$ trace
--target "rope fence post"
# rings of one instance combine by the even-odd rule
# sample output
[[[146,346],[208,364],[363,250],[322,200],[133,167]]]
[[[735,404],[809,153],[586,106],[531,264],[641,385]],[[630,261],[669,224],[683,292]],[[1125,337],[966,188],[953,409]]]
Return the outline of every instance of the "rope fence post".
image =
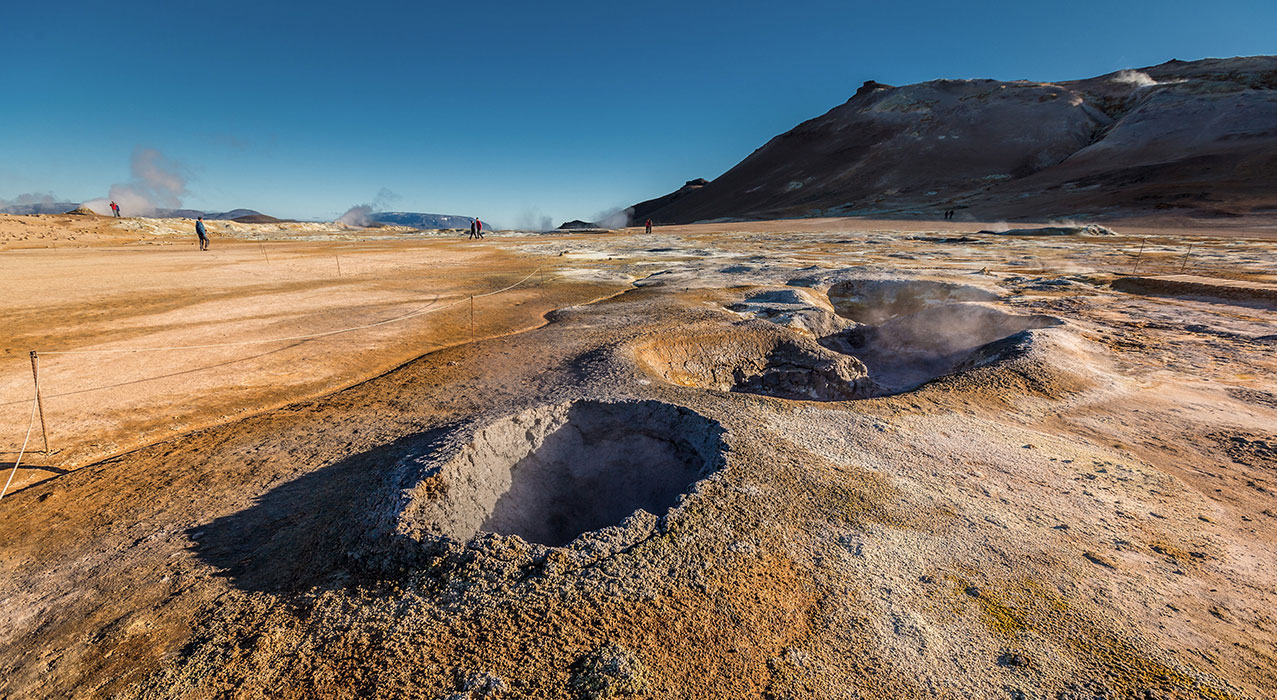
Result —
[[[47,435],[47,430],[40,388],[38,369],[38,353],[35,351],[30,351],[30,357],[33,375],[33,380],[35,388],[35,399],[41,426],[45,455],[49,454],[49,443]]]
[[[338,255],[334,255],[336,262],[338,277],[342,276],[341,266],[340,263],[340,259]]]
[[[268,264],[269,260],[268,256],[264,247],[264,242],[259,241],[259,246],[266,263]]]
[[[1142,257],[1142,253],[1147,238],[1141,238],[1141,246],[1136,258],[1134,265],[1132,269],[1132,274],[1135,274],[1137,272],[1139,263]]]
[[[471,295],[470,300],[470,329],[472,340],[473,342],[475,338],[474,313],[474,297],[475,296]]]
[[[1193,247],[1193,243],[1190,243],[1183,260],[1179,272],[1182,273],[1184,272],[1185,268]]]

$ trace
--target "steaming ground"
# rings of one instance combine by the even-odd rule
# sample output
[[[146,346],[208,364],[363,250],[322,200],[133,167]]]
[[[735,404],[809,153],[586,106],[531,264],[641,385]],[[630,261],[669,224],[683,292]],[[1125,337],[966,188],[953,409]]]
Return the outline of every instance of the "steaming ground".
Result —
[[[289,345],[94,360],[46,359],[53,452],[20,472],[18,492],[1,500],[0,695],[15,697],[357,697],[1268,698],[1277,684],[1277,482],[1277,338],[1271,229],[1198,230],[1114,222],[1115,236],[978,234],[997,225],[818,220],[707,225],[599,235],[463,237],[305,225],[216,225],[211,255],[197,253],[181,222],[111,222],[63,217],[1,217],[5,351],[0,357],[0,436],[15,450],[30,415],[28,347],[88,349],[276,337],[305,328],[338,327],[500,287],[545,264],[546,284],[481,299],[473,343],[466,315],[446,312],[366,333]]]

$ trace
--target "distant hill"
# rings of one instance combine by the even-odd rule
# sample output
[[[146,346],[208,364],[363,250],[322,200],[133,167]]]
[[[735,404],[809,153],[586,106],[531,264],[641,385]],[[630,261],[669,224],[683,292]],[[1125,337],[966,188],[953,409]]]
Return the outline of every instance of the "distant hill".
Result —
[[[433,214],[410,212],[375,212],[369,215],[372,221],[384,224],[404,226],[425,230],[448,229],[468,229],[473,218],[462,216]]]
[[[37,203],[15,204],[0,208],[0,213],[19,215],[54,214],[62,214],[76,209],[79,205],[73,202],[41,202]]]
[[[562,223],[558,228],[560,230],[593,230],[602,228],[599,223],[584,221],[579,219]]]
[[[710,183],[703,178],[697,178],[686,182],[682,188],[666,195],[639,203],[634,205],[630,214],[630,222],[637,224],[642,224],[653,214],[662,210],[692,193],[698,191]]]
[[[976,80],[939,80],[899,87],[868,81],[844,104],[777,136],[712,182],[691,181],[672,194],[636,205],[630,222],[686,223],[700,220],[855,215],[868,216],[935,217],[952,208],[963,218],[1059,218],[1090,215],[1121,216],[1159,212],[1214,216],[1277,211],[1277,56],[1259,56],[1185,62],[1176,60],[1140,70],[1127,70],[1083,80],[1059,82]]]
[[[177,209],[157,210],[150,218],[191,218],[202,217],[208,220],[234,220],[239,221],[247,217],[263,217],[271,222],[282,221],[263,214],[255,210],[239,208],[224,212],[206,212],[190,209]],[[269,221],[260,221],[256,223],[263,223]]]

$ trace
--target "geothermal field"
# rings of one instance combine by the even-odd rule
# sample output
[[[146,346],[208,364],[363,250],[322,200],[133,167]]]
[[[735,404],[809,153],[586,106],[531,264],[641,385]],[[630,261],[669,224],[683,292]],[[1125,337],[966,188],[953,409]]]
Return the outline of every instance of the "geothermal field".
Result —
[[[1104,225],[817,218],[547,234],[496,232],[477,242],[460,233],[315,224],[210,222],[211,250],[198,252],[187,220],[0,215],[0,465],[11,482],[0,506],[0,696],[10,698],[1035,698],[1274,698],[1277,675],[1277,229],[1259,219],[1101,221]]]

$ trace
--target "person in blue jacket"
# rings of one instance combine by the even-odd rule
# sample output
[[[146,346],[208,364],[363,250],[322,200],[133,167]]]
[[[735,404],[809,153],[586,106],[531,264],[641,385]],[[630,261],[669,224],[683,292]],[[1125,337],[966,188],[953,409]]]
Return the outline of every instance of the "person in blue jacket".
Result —
[[[209,248],[209,241],[204,224],[201,217],[197,217],[195,228],[195,230],[199,240],[199,249],[206,252]]]

